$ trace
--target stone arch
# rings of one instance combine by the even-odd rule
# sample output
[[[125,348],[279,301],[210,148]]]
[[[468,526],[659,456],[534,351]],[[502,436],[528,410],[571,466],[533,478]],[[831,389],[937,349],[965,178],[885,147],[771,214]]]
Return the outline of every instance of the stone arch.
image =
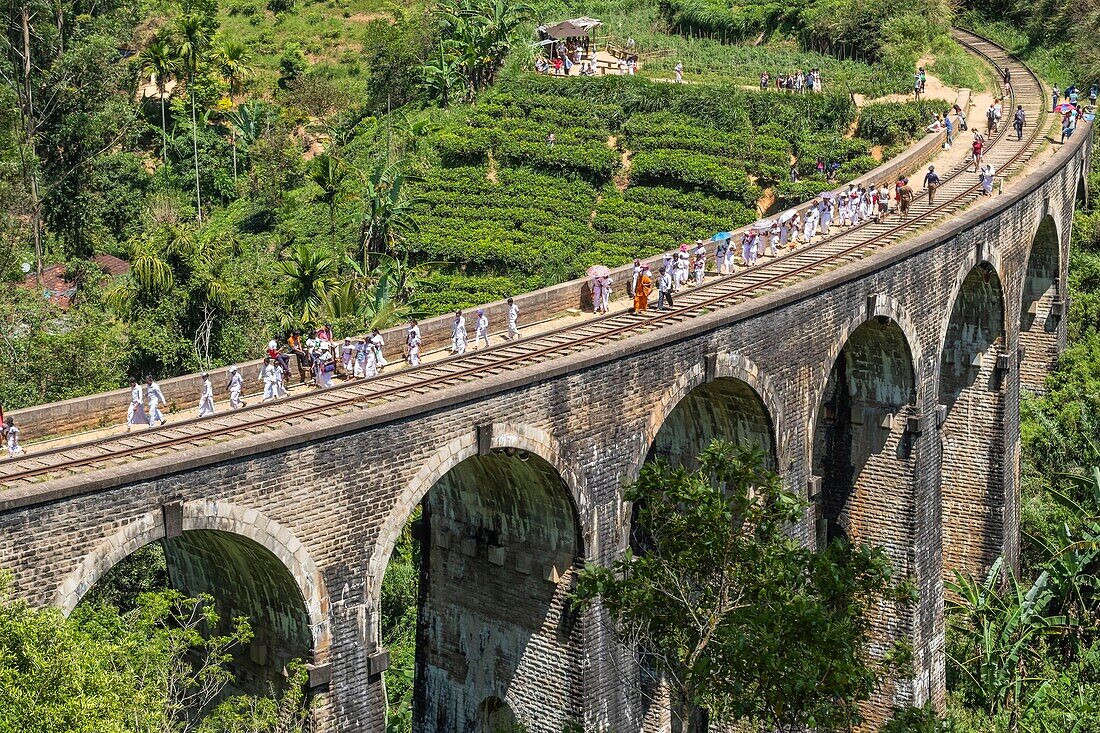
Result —
[[[789,464],[789,444],[784,433],[782,419],[782,400],[774,379],[749,358],[735,352],[723,351],[716,355],[714,370],[714,381],[733,381],[742,383],[747,389],[743,396],[752,398],[759,402],[760,417],[767,422],[768,446],[762,446],[771,454],[775,470],[783,471]],[[658,435],[673,414],[684,405],[684,400],[701,387],[707,387],[705,362],[700,362],[680,375],[675,382],[666,389],[652,412],[642,435],[642,443],[636,459],[632,464],[631,478],[635,478],[642,465],[653,450]]]
[[[909,571],[911,544],[907,539],[913,511],[913,456],[916,436],[911,418],[917,419],[918,390],[922,380],[917,355],[922,354],[911,321],[896,301],[879,296],[870,298],[862,313],[846,324],[825,365],[821,389],[810,410],[809,463],[814,479],[811,483],[818,510],[818,542],[839,535],[895,548],[892,558],[899,573]]]
[[[838,537],[883,548],[899,578],[916,571],[916,490],[917,438],[922,426],[917,407],[920,378],[917,343],[904,325],[889,313],[905,318],[899,307],[876,297],[854,321],[845,328],[831,364],[826,364],[822,388],[811,409],[808,463],[810,471],[809,492],[815,515],[814,541],[817,548]],[[872,646],[880,653],[897,639],[913,640],[917,630],[913,610],[890,602],[871,612],[874,621]],[[870,702],[871,708],[888,709],[905,684],[892,679],[875,693]]]
[[[427,731],[478,730],[479,706],[488,698],[518,702],[539,723],[533,730],[559,730],[566,719],[577,716],[581,708],[582,644],[580,619],[568,608],[568,591],[588,552],[584,528],[592,528],[592,506],[581,474],[570,467],[559,443],[543,430],[530,426],[498,423],[458,436],[425,463],[406,487],[387,523],[399,533],[415,505],[423,509],[412,530],[420,545],[413,728]],[[380,609],[381,581],[397,538],[380,536],[375,545],[378,569],[372,578],[372,602]],[[381,639],[380,617],[372,621],[376,641]],[[537,699],[550,701],[545,706],[531,702]]]
[[[1063,329],[1062,324],[1065,306],[1060,279],[1062,268],[1062,234],[1058,219],[1049,212],[1049,207],[1045,207],[1043,216],[1032,237],[1018,290],[1021,294],[1019,329],[1019,344],[1023,356],[1020,366],[1020,379],[1023,386],[1035,391],[1043,391],[1046,376],[1052,367],[1060,349]]]
[[[811,431],[806,436],[806,455],[811,458],[814,454],[812,427],[816,423],[831,370],[842,350],[855,330],[872,319],[885,318],[895,323],[902,331],[909,352],[913,359],[916,386],[918,390],[923,382],[923,370],[920,355],[924,353],[915,323],[905,307],[893,296],[881,294],[869,295],[865,304],[847,320],[840,330],[837,338],[832,341],[825,358],[818,370],[818,378],[817,383],[821,385],[816,394],[812,396],[808,414]]]
[[[368,562],[368,586],[371,590],[371,609],[379,608],[382,579],[390,557],[405,525],[415,509],[432,488],[449,472],[464,461],[478,454],[477,429],[456,436],[427,459],[395,501],[380,530]],[[490,449],[524,451],[542,458],[556,470],[567,488],[577,515],[580,519],[582,536],[587,555],[594,556],[598,553],[593,503],[581,472],[575,469],[565,457],[565,452],[559,441],[543,429],[526,424],[494,423],[491,427]],[[380,641],[380,631],[376,614],[372,626],[372,641],[377,645]]]
[[[500,733],[504,731],[512,731],[518,722],[515,714],[510,706],[503,700],[496,696],[488,696],[478,706],[477,726],[478,733]]]
[[[1007,444],[1004,429],[1004,393],[1009,356],[1005,352],[1007,329],[1003,283],[994,265],[985,259],[961,273],[942,332],[937,378],[937,415],[940,443],[941,523],[944,579],[953,578],[955,569],[968,574],[984,574],[995,558],[1004,552],[1006,480],[1015,474],[1006,457]]]
[[[289,529],[253,510],[227,502],[203,500],[183,503],[183,532],[215,531],[244,538],[263,548],[280,561],[296,585],[305,608],[312,638],[314,662],[327,661],[331,639],[329,616],[329,598],[323,577],[306,548]],[[166,538],[163,512],[157,511],[144,514],[124,525],[81,560],[79,566],[67,576],[55,593],[53,603],[67,615],[72,611],[94,583],[119,562],[145,545]]]
[[[114,566],[135,551],[155,541],[162,540],[171,584],[185,595],[211,594],[221,617],[221,626],[214,633],[227,632],[234,618],[245,615],[251,622],[253,637],[248,645],[235,650],[233,664],[237,686],[265,692],[271,682],[280,683],[285,665],[295,658],[318,664],[328,662],[331,643],[329,601],[323,578],[305,547],[290,530],[254,511],[226,502],[202,500],[182,504],[182,533],[167,538],[163,511],[145,513],[122,526],[84,558],[55,591],[53,603],[68,615],[92,586]]]

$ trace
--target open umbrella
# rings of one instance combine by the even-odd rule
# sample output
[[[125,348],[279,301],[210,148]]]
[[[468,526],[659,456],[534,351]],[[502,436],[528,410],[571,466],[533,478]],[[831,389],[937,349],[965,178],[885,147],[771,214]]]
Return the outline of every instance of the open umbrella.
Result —
[[[610,276],[611,272],[607,266],[601,265],[593,265],[586,271],[588,276],[593,278],[600,277],[606,277]]]
[[[758,221],[753,224],[753,228],[759,230],[765,230],[774,227],[775,221],[771,219],[764,219]]]
[[[826,192],[821,194],[821,198],[827,200],[833,200],[835,197],[833,193],[829,192]]]
[[[780,215],[778,220],[780,224],[784,224],[790,221],[797,216],[797,211],[792,210],[784,212]]]
[[[711,241],[718,241],[727,240],[732,237],[732,232],[727,231],[725,232],[719,232],[715,234],[711,237]]]
[[[1063,102],[1056,107],[1056,111],[1061,114],[1065,114],[1070,112],[1074,110],[1077,106],[1069,102]]]

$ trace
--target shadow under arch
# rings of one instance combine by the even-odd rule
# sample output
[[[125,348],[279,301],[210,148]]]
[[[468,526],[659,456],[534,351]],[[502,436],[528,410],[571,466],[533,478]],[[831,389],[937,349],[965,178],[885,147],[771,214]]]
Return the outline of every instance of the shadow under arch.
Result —
[[[702,363],[682,374],[661,396],[644,432],[641,452],[629,478],[636,478],[642,464],[657,458],[683,465],[694,466],[697,453],[715,438],[757,447],[765,454],[769,467],[778,471],[786,464],[786,445],[782,431],[782,402],[772,380],[751,360],[733,352],[720,352],[715,358],[713,378],[708,382],[705,368]]]
[[[994,265],[984,260],[963,273],[943,332],[938,370],[938,394],[941,458],[940,478],[942,509],[941,522],[944,579],[954,578],[954,570],[980,576],[1004,550],[1005,531],[1004,520],[1005,503],[1006,443],[1004,431],[1004,385],[1008,356],[1004,351],[1007,328],[1003,285]]]
[[[382,582],[404,527],[419,505],[422,516],[411,526],[419,549],[416,651],[413,697],[413,727],[419,731],[478,730],[481,703],[490,698],[509,701],[550,700],[562,720],[546,721],[560,729],[565,720],[579,716],[582,705],[580,620],[567,609],[567,595],[575,575],[595,543],[593,508],[582,473],[571,467],[559,442],[541,428],[497,422],[489,428],[488,452],[480,454],[477,429],[460,434],[429,456],[398,497],[377,538],[370,561],[369,587],[375,615],[370,624],[376,645],[383,641],[381,622]],[[539,718],[544,720],[546,707],[539,707]]]
[[[1042,391],[1047,374],[1053,366],[1059,351],[1059,328],[1063,315],[1062,287],[1059,278],[1061,271],[1061,234],[1055,218],[1047,212],[1043,217],[1033,237],[1020,289],[1021,295],[1019,333],[1019,344],[1023,352],[1020,373],[1021,385],[1035,391]]]
[[[294,658],[316,663],[327,662],[331,640],[328,618],[328,597],[321,574],[300,541],[286,528],[254,511],[225,502],[199,501],[183,503],[183,534],[167,539],[162,512],[150,512],[126,524],[87,555],[57,589],[53,603],[68,615],[94,584],[130,554],[155,541],[163,542],[171,585],[190,597],[204,592],[213,596],[224,624],[239,615],[248,617],[254,633],[252,642],[236,656],[234,665],[240,685],[266,692],[266,683],[280,681],[283,667]]]
[[[812,426],[812,472],[820,486],[814,498],[818,506],[817,537],[818,544],[840,537],[891,548],[896,571],[908,571],[913,494],[912,482],[914,437],[909,430],[908,417],[915,415],[918,377],[911,344],[898,322],[885,315],[877,315],[854,328],[841,343],[816,406]]]

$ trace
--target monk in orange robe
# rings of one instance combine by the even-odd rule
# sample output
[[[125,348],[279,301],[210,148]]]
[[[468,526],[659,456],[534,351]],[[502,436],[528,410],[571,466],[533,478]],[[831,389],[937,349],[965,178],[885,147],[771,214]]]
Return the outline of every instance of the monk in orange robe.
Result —
[[[648,305],[648,298],[653,286],[649,265],[644,265],[637,282],[634,293],[634,312],[646,312]]]

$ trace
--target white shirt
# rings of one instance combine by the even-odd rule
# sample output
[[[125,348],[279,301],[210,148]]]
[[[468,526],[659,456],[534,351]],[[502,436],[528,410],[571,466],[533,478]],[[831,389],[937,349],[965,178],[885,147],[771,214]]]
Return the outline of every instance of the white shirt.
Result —
[[[518,306],[513,303],[513,304],[509,306],[508,317],[508,322],[513,325],[517,323],[518,320],[519,310]]]
[[[466,331],[465,317],[460,316],[455,319],[453,326],[452,335],[455,336],[459,335],[460,333],[464,335]]]
[[[279,380],[275,367],[271,364],[267,364],[262,369],[262,377],[265,384],[272,384]]]
[[[229,387],[229,392],[240,392],[243,387],[243,379],[239,373],[240,372],[234,372],[230,378]]]
[[[209,401],[211,404],[213,401],[213,393],[212,386],[209,380],[205,380],[203,384],[203,389],[200,401],[204,402]]]
[[[147,391],[148,397],[150,402],[165,402],[164,397],[158,384],[154,382],[148,386]]]
[[[139,384],[135,384],[131,392],[131,400],[133,404],[143,404],[143,392],[142,388]]]
[[[412,347],[419,346],[421,342],[421,334],[419,326],[413,326],[408,329],[406,340],[407,345],[411,348]]]
[[[487,331],[489,323],[486,315],[481,315],[477,321],[477,330],[483,333]]]

